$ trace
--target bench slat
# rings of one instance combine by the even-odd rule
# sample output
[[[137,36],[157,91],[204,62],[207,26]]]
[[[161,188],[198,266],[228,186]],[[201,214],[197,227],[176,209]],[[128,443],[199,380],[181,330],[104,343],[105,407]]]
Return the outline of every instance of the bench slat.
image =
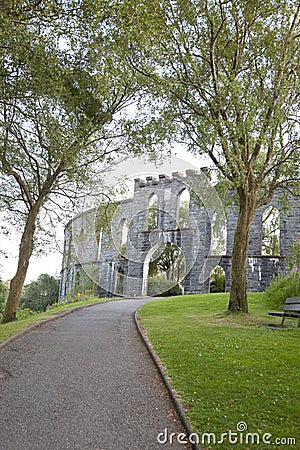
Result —
[[[280,316],[280,317],[284,316],[289,317],[287,316],[296,317],[300,317],[300,312],[289,311],[287,312],[268,312],[268,315],[275,316]]]
[[[300,304],[294,304],[292,305],[284,305],[283,310],[284,311],[289,311],[300,312]]]
[[[300,297],[295,297],[291,298],[287,298],[285,302],[285,304],[300,304]]]

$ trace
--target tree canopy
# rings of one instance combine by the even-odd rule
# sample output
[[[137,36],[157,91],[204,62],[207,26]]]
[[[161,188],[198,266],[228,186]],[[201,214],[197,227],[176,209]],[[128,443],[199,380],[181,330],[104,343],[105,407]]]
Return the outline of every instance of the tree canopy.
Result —
[[[137,153],[144,144],[142,137],[143,120],[146,116],[122,113],[126,108],[136,101],[140,88],[134,76],[134,71],[117,48],[118,44],[111,34],[109,25],[110,9],[107,1],[99,1],[95,9],[92,2],[64,1],[46,6],[41,1],[31,2],[25,0],[18,3],[11,1],[1,7],[0,48],[0,125],[2,132],[2,143],[0,149],[0,204],[10,220],[14,217],[22,230],[22,235],[17,272],[11,281],[7,305],[3,321],[14,320],[33,247],[37,226],[42,225],[41,212],[59,206],[58,196],[65,196],[69,199],[76,200],[76,194],[90,179],[101,178],[101,173],[111,165],[132,152]]]
[[[184,0],[146,0],[124,3],[120,13],[124,23],[119,32],[131,52],[130,59],[132,65],[152,93],[162,120],[173,125],[170,129],[179,141],[186,142],[192,152],[208,155],[220,175],[237,196],[239,211],[232,258],[232,279],[229,309],[233,311],[248,311],[246,265],[250,226],[257,208],[270,202],[276,189],[289,189],[295,192],[299,189],[299,69],[300,3],[296,0],[268,0],[261,2],[250,0]]]
[[[47,274],[41,274],[37,280],[25,285],[21,298],[21,304],[23,308],[29,308],[30,310],[38,312],[45,311],[47,307],[51,305],[57,301],[59,293],[59,279],[54,277]]]

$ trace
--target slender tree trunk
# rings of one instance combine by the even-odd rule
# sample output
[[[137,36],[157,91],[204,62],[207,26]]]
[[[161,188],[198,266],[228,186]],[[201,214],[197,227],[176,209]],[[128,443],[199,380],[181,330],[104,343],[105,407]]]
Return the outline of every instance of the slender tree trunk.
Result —
[[[19,250],[18,265],[16,273],[10,283],[10,287],[5,310],[3,315],[2,324],[16,320],[16,314],[25,280],[27,273],[29,262],[33,249],[33,239],[36,227],[36,221],[39,210],[37,206],[31,209],[28,215],[22,236]]]
[[[246,271],[249,242],[250,229],[256,209],[255,204],[255,196],[240,193],[240,202],[238,219],[234,237],[234,242],[232,256],[231,279],[230,299],[228,309],[231,312],[236,312],[240,311],[248,314],[247,280],[247,269]]]

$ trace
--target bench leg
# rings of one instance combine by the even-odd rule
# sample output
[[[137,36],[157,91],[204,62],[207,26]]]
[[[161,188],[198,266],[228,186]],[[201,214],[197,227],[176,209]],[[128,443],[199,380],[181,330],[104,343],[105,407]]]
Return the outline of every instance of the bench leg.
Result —
[[[282,318],[282,320],[280,326],[284,326],[285,317],[287,316],[283,315]]]

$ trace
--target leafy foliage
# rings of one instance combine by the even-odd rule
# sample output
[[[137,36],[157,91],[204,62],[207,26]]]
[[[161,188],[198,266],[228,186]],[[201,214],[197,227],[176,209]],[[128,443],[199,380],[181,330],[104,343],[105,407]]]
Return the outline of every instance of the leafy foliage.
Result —
[[[298,239],[293,242],[290,251],[290,255],[286,258],[288,266],[291,271],[300,272],[300,239]]]
[[[182,295],[182,287],[178,284],[174,285],[174,282],[171,280],[169,280],[162,276],[153,276],[148,279],[147,295],[150,296],[167,296]]]
[[[210,292],[213,293],[225,292],[225,275],[224,271],[220,266],[216,266],[214,270],[212,272],[210,278]]]
[[[142,0],[122,3],[118,20],[124,24],[118,28],[126,46],[131,48],[131,62],[150,92],[154,94],[154,102],[167,129],[174,133],[175,126],[178,140],[186,142],[192,152],[208,155],[221,178],[225,179],[236,194],[239,207],[239,212],[232,256],[232,286],[229,307],[231,311],[248,311],[246,263],[251,223],[258,208],[269,203],[276,189],[292,189],[295,193],[299,188],[299,70],[299,56],[300,6],[297,0],[268,0],[260,3],[247,0],[212,1],[180,0]]]
[[[279,212],[276,208],[271,205],[266,210],[263,217],[262,238],[262,254],[267,255],[276,255],[280,254],[280,217]]]
[[[179,247],[172,243],[167,242],[169,243],[163,244],[156,249],[151,258],[149,265],[149,277],[154,276],[164,272],[167,280],[176,281],[178,282],[182,280],[184,272],[184,257]]]
[[[0,278],[0,316],[2,315],[5,305],[7,299],[8,289],[8,284],[3,281]]]
[[[46,218],[58,220],[65,212],[65,199],[68,205],[74,205],[92,179],[101,179],[101,174],[122,158],[145,149],[145,137],[137,139],[141,145],[135,145],[132,135],[133,129],[138,128],[139,136],[143,135],[143,120],[147,117],[133,113],[127,115],[122,111],[137,100],[139,86],[133,75],[133,71],[122,51],[118,51],[118,43],[111,32],[110,17],[110,5],[105,0],[97,2],[74,0],[65,2],[57,2],[47,7],[44,2],[10,1],[1,9],[0,38],[0,125],[2,140],[0,155],[0,205],[6,213],[6,218],[22,231],[18,269],[11,282],[7,305],[3,321],[14,320],[29,261],[37,241],[37,231],[45,229]],[[94,182],[91,190],[95,191]]]
[[[184,257],[179,247],[172,243],[169,242],[161,245],[154,251],[149,263],[148,282],[147,294],[150,295],[158,295],[157,294],[165,296],[174,295],[181,295],[183,291],[181,284],[180,284],[184,276],[185,265],[184,262]]]
[[[300,240],[295,240],[292,245],[290,251],[290,255],[286,259],[287,264],[289,271],[285,276],[281,275],[273,280],[269,288],[267,288],[265,292],[267,300],[270,306],[276,308],[282,308],[285,302],[286,298],[300,296]]]
[[[280,276],[272,281],[270,287],[266,289],[265,294],[269,305],[274,308],[278,308],[282,309],[285,302],[286,298],[300,296],[300,278],[299,273],[294,272],[286,276]]]
[[[180,203],[178,215],[178,226],[180,229],[185,228],[187,228],[189,224],[189,201],[182,201]]]
[[[147,213],[148,214],[147,218],[148,226],[148,231],[152,231],[158,228],[158,216],[159,212],[158,207],[158,198],[156,194],[153,194],[150,199],[149,201],[149,205]]]
[[[56,302],[58,297],[59,291],[59,279],[56,278],[47,274],[41,274],[37,280],[30,283],[24,287],[24,290],[22,295],[20,304],[22,308],[28,308],[33,311],[39,312],[46,311],[47,307],[51,305]]]

